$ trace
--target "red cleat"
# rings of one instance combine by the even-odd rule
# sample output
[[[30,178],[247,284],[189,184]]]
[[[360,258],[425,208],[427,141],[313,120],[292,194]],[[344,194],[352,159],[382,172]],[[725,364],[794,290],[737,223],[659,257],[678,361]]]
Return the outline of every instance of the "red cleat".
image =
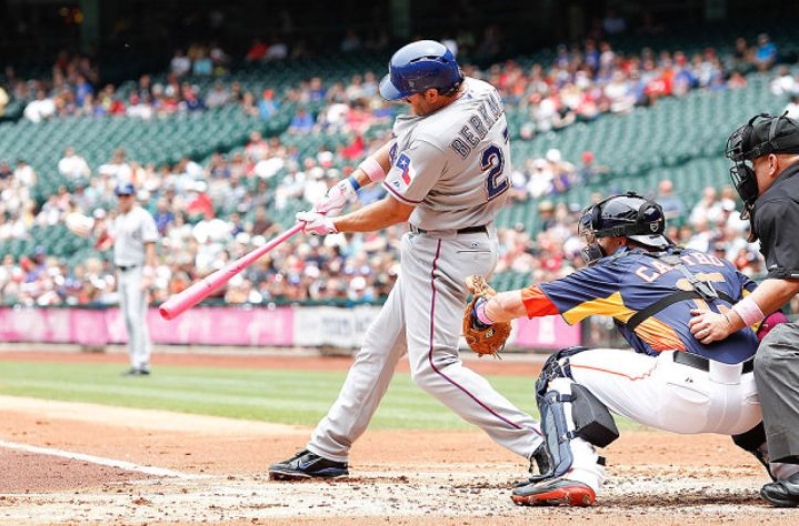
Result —
[[[560,505],[584,507],[592,505],[595,501],[595,493],[590,487],[582,483],[564,479],[538,483],[532,483],[515,488],[512,493],[511,498],[515,504],[522,506],[556,506]]]

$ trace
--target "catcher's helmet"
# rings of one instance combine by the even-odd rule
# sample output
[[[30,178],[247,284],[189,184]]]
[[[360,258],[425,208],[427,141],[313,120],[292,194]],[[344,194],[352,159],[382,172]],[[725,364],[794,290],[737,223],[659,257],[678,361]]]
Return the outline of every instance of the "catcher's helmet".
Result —
[[[660,205],[637,194],[630,192],[626,194],[612,196],[584,210],[579,223],[580,234],[589,238],[589,244],[593,244],[593,239],[614,236],[624,236],[642,245],[654,248],[665,248],[672,244],[663,234],[665,227],[665,218]]]
[[[389,63],[389,72],[380,82],[379,90],[382,97],[387,100],[398,100],[434,87],[443,93],[448,93],[455,89],[463,80],[463,76],[452,52],[445,46],[437,41],[427,40],[421,40],[406,45],[395,52]]]
[[[750,213],[759,192],[756,175],[751,164],[752,159],[771,154],[788,153],[799,154],[799,123],[785,114],[778,116],[762,113],[749,120],[747,124],[739,128],[729,136],[726,149],[726,156],[734,163],[730,170],[730,177],[745,206],[742,218]]]

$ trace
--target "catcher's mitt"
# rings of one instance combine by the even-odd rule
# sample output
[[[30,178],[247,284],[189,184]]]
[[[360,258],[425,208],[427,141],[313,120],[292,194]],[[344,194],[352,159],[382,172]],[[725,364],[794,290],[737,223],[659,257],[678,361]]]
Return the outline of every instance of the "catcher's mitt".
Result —
[[[491,355],[498,357],[498,352],[502,350],[511,332],[511,322],[504,322],[487,325],[477,320],[476,311],[477,306],[496,295],[496,291],[490,287],[483,277],[478,275],[473,275],[466,279],[466,284],[473,297],[466,307],[463,318],[463,333],[469,347],[481,357],[485,355]]]

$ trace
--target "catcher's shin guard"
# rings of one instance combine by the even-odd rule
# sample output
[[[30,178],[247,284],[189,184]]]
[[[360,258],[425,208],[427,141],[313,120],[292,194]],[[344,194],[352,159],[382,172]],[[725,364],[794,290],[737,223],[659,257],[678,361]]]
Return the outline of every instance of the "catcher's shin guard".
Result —
[[[571,440],[578,436],[594,446],[604,447],[613,442],[619,435],[617,427],[607,408],[585,387],[572,382],[569,376],[568,358],[561,361],[558,359],[583,350],[569,349],[557,353],[548,360],[536,385],[538,405],[541,416],[541,426],[551,467],[550,472],[531,477],[531,482],[560,477],[568,472],[575,460],[570,444]],[[567,386],[561,383],[561,390],[569,388],[570,394],[551,387],[551,381],[562,377],[564,382],[571,382]],[[566,411],[565,404],[571,404],[570,412]]]
[[[569,443],[571,436],[563,403],[571,399],[569,395],[562,395],[558,392],[553,390],[538,399],[541,418],[541,426],[549,459],[549,472],[531,476],[530,483],[563,476],[571,467],[573,462],[573,456]]]

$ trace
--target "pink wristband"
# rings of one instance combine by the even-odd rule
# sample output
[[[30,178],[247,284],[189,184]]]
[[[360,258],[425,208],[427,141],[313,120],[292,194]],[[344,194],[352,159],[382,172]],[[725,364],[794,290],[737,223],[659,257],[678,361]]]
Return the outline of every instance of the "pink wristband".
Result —
[[[367,175],[370,181],[375,182],[379,182],[384,180],[386,176],[386,173],[378,161],[371,157],[367,157],[358,167],[360,169]]]
[[[494,323],[487,315],[485,311],[485,306],[486,308],[487,301],[486,301],[479,304],[476,309],[476,315],[478,320],[485,325],[493,325]]]
[[[763,320],[765,316],[755,301],[749,296],[748,296],[733,306],[732,310],[734,310],[747,326],[751,326]]]

